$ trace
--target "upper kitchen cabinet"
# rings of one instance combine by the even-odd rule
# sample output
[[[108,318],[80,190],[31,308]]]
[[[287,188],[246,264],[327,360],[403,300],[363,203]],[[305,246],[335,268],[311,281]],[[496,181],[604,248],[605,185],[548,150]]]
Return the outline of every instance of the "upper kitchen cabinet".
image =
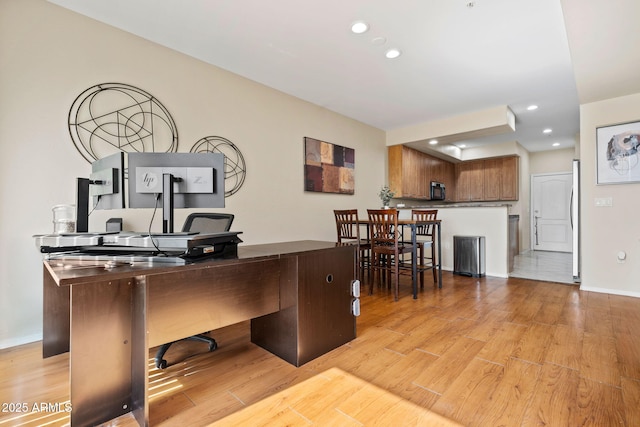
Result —
[[[458,201],[462,202],[477,201],[518,201],[518,167],[519,157],[515,155],[510,156],[464,161],[455,164],[402,145],[388,146],[389,176],[389,187],[395,193],[394,197],[421,200],[430,200],[430,181],[445,183],[447,201]]]
[[[501,200],[506,200],[517,201],[519,198],[519,157],[517,156],[502,157],[501,180]]]
[[[446,192],[445,190],[446,200],[451,201],[455,200],[455,192],[456,186],[455,181],[454,164],[452,163],[438,158],[432,157],[431,164],[431,177],[430,181],[436,181],[445,184]]]
[[[456,166],[456,182],[457,188],[456,201],[518,201],[518,156],[501,157],[460,162]]]
[[[421,153],[415,150],[399,145],[388,147],[389,175],[389,188],[395,193],[394,197],[398,198],[427,199],[427,190],[426,181],[428,178],[424,160]]]
[[[456,201],[480,201],[484,200],[484,185],[483,160],[475,160],[473,161],[467,161],[456,164],[455,169],[456,191]]]
[[[518,201],[518,166],[519,156],[509,156],[483,160],[484,166],[484,200]]]
[[[502,160],[498,158],[482,160],[483,166],[483,174],[484,200],[494,201],[495,200],[501,200],[502,178],[501,174],[502,166]]]
[[[451,194],[454,186],[454,168],[453,164],[419,151],[400,145],[388,147],[389,175],[389,185],[396,198],[403,198],[425,200],[430,199],[430,182],[435,181],[445,183],[447,194]],[[453,198],[447,195],[447,199]]]

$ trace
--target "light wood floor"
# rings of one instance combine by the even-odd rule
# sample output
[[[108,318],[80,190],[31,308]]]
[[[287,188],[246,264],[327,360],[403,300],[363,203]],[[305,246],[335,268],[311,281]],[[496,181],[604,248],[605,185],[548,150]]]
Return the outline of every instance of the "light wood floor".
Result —
[[[385,395],[466,426],[640,426],[640,299],[579,291],[577,286],[518,279],[483,278],[477,279],[444,273],[442,290],[429,285],[413,301],[406,283],[401,286],[401,300],[395,303],[391,292],[377,289],[375,295],[362,297],[362,316],[358,318],[357,339],[297,369],[250,342],[248,322],[214,332],[220,347],[217,351],[184,358],[203,349],[198,343],[184,342],[166,353],[170,365],[165,371],[151,370],[152,399],[150,409],[152,426],[204,426],[217,422],[228,425],[223,418],[297,385],[296,392],[306,396],[306,407],[338,405],[328,398],[336,391],[332,387],[304,389],[333,368],[370,385]],[[66,425],[68,415],[54,410],[34,412],[33,404],[68,402],[68,354],[42,360],[40,342],[0,351],[0,402],[6,412],[9,404],[27,403],[27,414],[0,412],[0,427],[20,425]],[[326,425],[298,411],[288,410],[286,417],[260,422],[261,410],[255,405],[251,425]],[[385,403],[361,407],[358,417],[343,425],[376,425]],[[124,416],[108,425],[134,426],[131,417]],[[108,366],[96,366],[108,375]]]

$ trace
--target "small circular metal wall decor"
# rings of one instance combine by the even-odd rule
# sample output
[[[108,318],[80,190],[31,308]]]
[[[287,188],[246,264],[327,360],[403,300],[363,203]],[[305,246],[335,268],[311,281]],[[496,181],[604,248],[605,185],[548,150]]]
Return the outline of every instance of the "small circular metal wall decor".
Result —
[[[190,152],[195,153],[221,153],[225,155],[224,165],[225,179],[225,197],[233,195],[240,189],[244,182],[246,174],[246,165],[242,154],[236,145],[227,139],[219,136],[208,136],[201,139],[195,143]]]
[[[178,142],[178,132],[174,121],[167,109],[152,95],[141,89],[130,85],[119,83],[102,83],[86,89],[76,98],[71,107],[68,118],[69,131],[73,142],[80,154],[90,163],[116,152],[177,152]]]

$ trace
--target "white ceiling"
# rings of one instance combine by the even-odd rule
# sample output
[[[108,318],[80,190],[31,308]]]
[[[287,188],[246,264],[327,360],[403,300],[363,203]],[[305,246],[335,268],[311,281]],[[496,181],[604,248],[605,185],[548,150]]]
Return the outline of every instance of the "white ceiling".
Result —
[[[560,142],[560,148],[573,146],[579,127],[579,104],[640,91],[640,80],[637,76],[640,39],[637,23],[627,19],[640,16],[640,1],[634,0],[570,0],[185,0],[49,0],[54,3],[307,101],[384,130],[392,130],[506,105],[516,114],[516,132],[463,141],[469,146],[515,140],[532,152],[552,149],[552,142]],[[358,19],[370,24],[369,32],[359,35],[350,33],[350,25]],[[383,52],[392,47],[398,47],[404,54],[395,60],[386,59]],[[526,112],[526,106],[537,103],[538,111]],[[630,47],[621,59],[617,48]],[[547,127],[554,130],[550,135],[543,135],[542,130]]]

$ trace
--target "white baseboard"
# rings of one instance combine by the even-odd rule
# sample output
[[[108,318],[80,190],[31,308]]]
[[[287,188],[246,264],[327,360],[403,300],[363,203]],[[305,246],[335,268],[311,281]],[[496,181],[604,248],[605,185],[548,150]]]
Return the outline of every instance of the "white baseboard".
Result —
[[[602,288],[585,286],[581,285],[580,288],[581,291],[587,291],[591,292],[611,294],[616,295],[633,297],[640,298],[640,292],[625,291],[616,289],[606,288]]]

